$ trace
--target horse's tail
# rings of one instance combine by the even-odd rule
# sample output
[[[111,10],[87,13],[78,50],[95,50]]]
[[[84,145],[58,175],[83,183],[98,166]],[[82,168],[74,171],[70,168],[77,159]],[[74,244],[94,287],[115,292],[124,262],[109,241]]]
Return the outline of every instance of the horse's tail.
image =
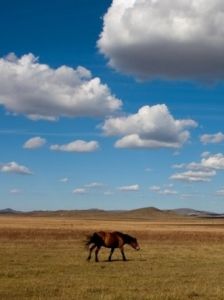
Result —
[[[95,237],[96,233],[95,233],[91,235],[88,235],[86,236],[85,245],[87,247],[95,242]]]
[[[92,244],[98,245],[102,245],[103,243],[102,237],[96,232],[95,231],[92,235],[88,235],[86,238],[85,242],[85,246],[87,247]]]

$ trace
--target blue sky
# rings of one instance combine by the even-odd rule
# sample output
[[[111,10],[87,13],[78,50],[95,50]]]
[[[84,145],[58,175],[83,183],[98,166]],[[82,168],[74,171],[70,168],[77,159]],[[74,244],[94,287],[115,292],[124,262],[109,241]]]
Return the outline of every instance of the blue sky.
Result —
[[[223,116],[224,35],[220,28],[223,20],[217,15],[222,8],[219,0],[212,4],[201,1],[196,7],[193,0],[187,4],[181,0],[167,6],[167,1],[116,0],[112,1],[54,1],[54,5],[49,1],[28,1],[1,2],[0,21],[0,129],[1,147],[0,170],[0,208],[9,207],[22,210],[51,209],[86,209],[90,208],[113,209],[129,209],[148,206],[153,206],[164,209],[186,207],[220,212],[224,212],[224,156],[223,149],[224,139]]]

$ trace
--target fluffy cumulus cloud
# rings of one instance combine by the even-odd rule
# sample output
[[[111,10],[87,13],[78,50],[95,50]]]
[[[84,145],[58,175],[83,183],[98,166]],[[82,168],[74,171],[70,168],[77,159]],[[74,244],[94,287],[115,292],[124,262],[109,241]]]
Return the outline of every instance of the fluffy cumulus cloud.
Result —
[[[224,5],[222,0],[213,0],[213,1],[201,0],[113,0],[111,5],[104,17],[104,24],[102,32],[98,41],[98,46],[100,50],[109,60],[109,64],[116,69],[136,76],[140,78],[190,79],[197,79],[210,80],[223,79],[224,73],[224,29]]]
[[[55,144],[50,146],[50,149],[54,151],[71,152],[92,152],[97,150],[98,148],[99,150],[99,145],[97,141],[91,141],[87,142],[82,140],[77,140],[67,144],[59,145],[60,144]]]
[[[189,139],[190,135],[188,128],[196,127],[197,123],[191,119],[175,120],[169,111],[166,105],[162,104],[163,105],[144,106],[135,114],[129,115],[129,116],[110,118],[106,120],[102,127],[105,134],[109,136],[122,136],[116,143],[114,147],[121,148],[179,148]]]
[[[212,154],[207,157],[202,159],[201,164],[204,167],[217,170],[224,170],[224,154],[220,153],[212,155]]]
[[[219,171],[224,170],[224,155],[221,153],[215,154],[211,154],[208,152],[202,154],[202,158],[200,162],[196,163],[197,162],[192,162],[188,164],[183,164],[183,166],[187,169],[183,172],[173,174],[170,178],[176,180],[186,181],[191,182],[206,182],[211,181],[212,177],[216,175],[218,170]]]
[[[216,171],[212,170],[208,171],[196,171],[190,170],[185,172],[173,174],[171,177],[171,179],[183,181],[190,182],[207,182],[211,181],[211,178],[216,175]]]
[[[139,191],[140,188],[138,184],[133,184],[135,185],[122,186],[117,189],[121,191],[124,192],[134,192]]]
[[[14,162],[4,163],[6,164],[0,164],[0,171],[6,173],[12,173],[24,175],[31,175],[32,173],[26,166],[20,165],[16,162],[12,161]]]
[[[23,148],[28,149],[34,149],[41,148],[44,144],[45,146],[46,140],[46,139],[39,137],[34,137],[28,140],[24,143]]]
[[[200,137],[200,141],[204,144],[208,144],[210,143],[215,144],[220,143],[224,141],[224,134],[220,132],[219,132],[215,134],[205,134]]]
[[[103,116],[112,113],[121,107],[121,101],[111,94],[110,90],[106,84],[102,84],[100,79],[92,76],[90,71],[80,66],[75,69],[67,66],[62,66],[54,69],[45,64],[40,64],[37,57],[32,54],[28,54],[18,58],[13,53],[5,57],[0,59],[0,105],[4,106],[6,110],[14,114],[22,114],[32,119],[36,120],[40,119],[53,120],[63,116],[67,117],[90,116]]]

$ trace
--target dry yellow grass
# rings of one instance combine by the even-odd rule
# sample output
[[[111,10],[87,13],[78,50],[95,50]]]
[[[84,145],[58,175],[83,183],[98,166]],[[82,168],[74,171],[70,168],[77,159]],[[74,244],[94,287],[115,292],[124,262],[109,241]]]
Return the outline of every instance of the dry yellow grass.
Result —
[[[223,266],[224,246],[224,222],[220,220],[189,220],[154,222],[149,222],[141,220],[87,220],[62,217],[0,217],[0,299],[64,299],[94,300],[103,299],[109,300],[116,299],[183,300],[189,299],[224,300],[223,281],[224,270]],[[127,232],[136,236],[141,246],[141,251],[137,252],[127,246],[126,251],[129,262],[122,262],[119,251],[115,252],[112,263],[107,263],[108,249],[102,249],[99,256],[100,263],[86,262],[87,252],[83,244],[85,235],[95,230],[118,230]]]

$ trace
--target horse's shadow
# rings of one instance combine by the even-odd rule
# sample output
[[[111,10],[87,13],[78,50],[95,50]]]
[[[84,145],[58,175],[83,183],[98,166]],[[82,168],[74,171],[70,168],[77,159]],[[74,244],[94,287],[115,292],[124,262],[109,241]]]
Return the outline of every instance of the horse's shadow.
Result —
[[[114,259],[110,261],[108,259],[106,260],[101,260],[101,262],[106,263],[114,263],[112,262],[119,263],[125,263],[139,261],[139,262],[142,261],[144,262],[148,260],[147,259],[143,259],[139,258],[141,259],[126,259],[125,261],[121,259]]]
[[[129,261],[133,261],[129,259],[126,259],[125,261],[121,259],[114,259],[110,261],[107,259],[105,260],[104,260],[101,262],[107,263],[111,263],[116,262],[114,263],[118,262],[116,263],[124,262],[125,263]]]

